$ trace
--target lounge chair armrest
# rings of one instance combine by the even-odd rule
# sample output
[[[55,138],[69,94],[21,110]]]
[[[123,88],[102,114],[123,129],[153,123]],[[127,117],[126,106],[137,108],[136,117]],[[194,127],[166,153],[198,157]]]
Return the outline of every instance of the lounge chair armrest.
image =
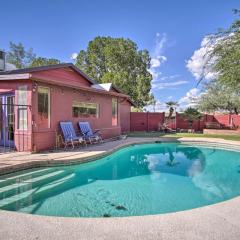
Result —
[[[78,137],[83,136],[85,135],[80,131],[76,131],[76,134]]]
[[[85,132],[82,132],[82,133],[84,136],[88,134],[89,130]]]
[[[67,134],[69,135],[64,135],[63,140],[64,138],[64,142],[67,142],[72,140],[73,139],[73,135],[71,134]]]
[[[96,129],[93,133],[95,134],[96,133],[100,132],[100,129]]]
[[[64,135],[68,138],[72,138],[74,136],[71,134],[66,134]]]

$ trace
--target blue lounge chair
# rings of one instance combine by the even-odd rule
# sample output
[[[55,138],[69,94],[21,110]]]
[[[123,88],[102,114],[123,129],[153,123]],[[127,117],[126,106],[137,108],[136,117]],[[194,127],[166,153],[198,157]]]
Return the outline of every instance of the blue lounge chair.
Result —
[[[73,149],[74,149],[74,143],[84,143],[86,146],[86,142],[83,136],[77,136],[74,128],[72,122],[60,122],[60,126],[63,134],[64,140],[65,150],[69,143],[71,144]]]
[[[102,142],[102,138],[99,132],[101,130],[97,130],[93,132],[89,123],[90,122],[79,122],[79,127],[83,135],[85,140],[90,142],[91,145],[94,142]]]

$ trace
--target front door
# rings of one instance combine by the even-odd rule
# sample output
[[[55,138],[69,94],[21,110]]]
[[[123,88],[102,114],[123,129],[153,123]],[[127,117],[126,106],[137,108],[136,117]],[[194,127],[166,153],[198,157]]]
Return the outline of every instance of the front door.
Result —
[[[6,146],[10,146],[9,147],[14,145],[14,96],[10,94],[8,95],[4,95],[0,96],[0,141],[0,145]]]

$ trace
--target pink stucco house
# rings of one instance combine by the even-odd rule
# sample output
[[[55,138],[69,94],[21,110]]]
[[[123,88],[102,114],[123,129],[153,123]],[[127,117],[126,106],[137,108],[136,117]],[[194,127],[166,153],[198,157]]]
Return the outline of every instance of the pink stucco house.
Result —
[[[120,135],[123,132],[128,132],[130,129],[130,110],[133,103],[128,95],[123,93],[110,83],[102,84],[98,84],[81,71],[71,63],[62,64],[31,68],[0,72],[0,144],[9,145],[13,146],[19,151],[37,151],[52,148],[56,145],[56,133],[60,133],[59,124],[60,121],[72,121],[77,131],[77,121],[89,121],[93,129],[100,129],[103,138],[109,138]]]

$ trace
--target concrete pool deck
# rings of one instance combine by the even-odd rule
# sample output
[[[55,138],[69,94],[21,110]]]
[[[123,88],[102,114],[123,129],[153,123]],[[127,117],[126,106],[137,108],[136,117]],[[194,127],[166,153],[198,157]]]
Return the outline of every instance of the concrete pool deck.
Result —
[[[128,239],[132,240],[136,239],[176,240],[186,239],[193,240],[240,240],[240,230],[239,226],[240,218],[240,197],[234,199],[213,205],[186,211],[160,215],[155,215],[135,217],[109,218],[66,218],[41,216],[3,211],[0,211],[0,240],[6,240],[10,239],[23,240],[35,239],[42,240],[64,240],[69,239],[73,240],[88,239],[107,239],[111,240],[120,239]]]
[[[44,166],[53,166],[51,165],[82,163],[90,161],[109,154],[113,152],[122,147],[138,143],[149,143],[157,141],[162,142],[172,142],[199,143],[206,143],[216,146],[231,147],[235,150],[240,151],[240,142],[213,138],[191,138],[187,137],[179,138],[162,137],[158,138],[147,138],[129,137],[126,139],[118,140],[107,142],[101,144],[95,145],[90,145],[87,147],[83,147],[77,148],[73,150],[63,151],[64,150],[48,151],[39,153],[21,152],[12,152],[0,154],[0,175],[18,171],[30,168]]]
[[[207,240],[218,239],[234,240],[240,239],[240,229],[239,225],[240,219],[240,196],[236,198],[216,204],[190,210],[180,212],[165,214],[134,217],[110,218],[69,218],[40,216],[0,210],[0,239],[26,240],[31,239],[45,240],[64,239],[158,239],[202,239]],[[227,145],[232,146],[233,149],[240,150],[240,142],[219,139],[199,138],[180,138],[176,139],[164,138],[127,138],[129,139],[115,141],[67,152],[60,151],[48,153],[41,153],[35,154],[14,152],[0,155],[0,174],[37,166],[43,166],[59,164],[69,164],[77,162],[84,162],[110,153],[121,147],[137,143],[141,143],[158,141],[167,142],[171,141],[205,143],[206,141],[210,145],[223,147]]]

